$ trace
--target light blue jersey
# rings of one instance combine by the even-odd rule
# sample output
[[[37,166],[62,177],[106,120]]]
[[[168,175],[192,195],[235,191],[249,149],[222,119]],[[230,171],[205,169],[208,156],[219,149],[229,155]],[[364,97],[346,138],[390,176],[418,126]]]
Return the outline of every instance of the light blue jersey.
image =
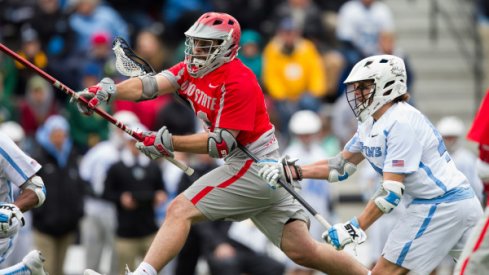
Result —
[[[448,254],[457,259],[470,231],[482,214],[481,206],[463,173],[458,170],[446,149],[440,134],[423,114],[407,103],[395,103],[376,121],[371,117],[359,126],[355,135],[345,146],[345,150],[356,153],[361,152],[380,176],[385,172],[404,174],[405,193],[402,199],[407,206],[406,210],[401,216],[388,236],[382,255],[387,260],[410,270],[415,274],[429,274]]]
[[[423,114],[407,103],[396,103],[381,116],[379,120],[374,122],[372,118],[359,125],[356,133],[345,146],[345,150],[352,152],[361,152],[377,172],[381,175],[385,172],[397,173],[406,175],[404,181],[406,194],[414,199],[432,199],[442,197],[450,192],[455,193],[451,198],[468,195],[470,191],[466,191],[469,186],[467,179],[456,167],[446,149],[440,134]],[[409,204],[411,200],[406,196],[402,199]]]
[[[19,187],[27,181],[31,177],[37,173],[41,169],[41,165],[36,161],[25,154],[9,137],[2,133],[0,133],[0,202],[13,202],[11,183]]]
[[[9,137],[2,133],[0,133],[0,203],[13,203],[13,185],[14,185],[20,188],[26,181],[37,173],[41,169],[41,165],[36,161],[25,154]],[[11,228],[16,228],[10,236],[5,238],[0,238],[0,264],[13,252],[14,244],[18,234],[21,225],[19,224],[18,220],[14,219]]]

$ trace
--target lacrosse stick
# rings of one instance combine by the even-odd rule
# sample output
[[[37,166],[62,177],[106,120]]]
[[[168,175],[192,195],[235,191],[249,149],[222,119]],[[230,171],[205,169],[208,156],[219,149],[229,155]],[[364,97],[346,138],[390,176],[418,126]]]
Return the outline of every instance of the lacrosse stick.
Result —
[[[113,48],[116,58],[116,68],[118,72],[126,76],[138,76],[150,73],[154,73],[154,71],[146,61],[135,54],[124,39],[119,37],[114,40]],[[328,229],[332,226],[306,201],[288,184],[279,180],[279,184],[304,206],[317,221],[327,229]],[[238,147],[255,162],[259,162],[259,159],[255,156],[245,147],[238,143]],[[188,101],[184,100],[185,105],[189,106]]]
[[[1,43],[0,44],[0,50],[10,56],[17,61],[28,67],[49,82],[55,87],[64,92],[78,101],[88,105],[88,100],[83,97],[81,97],[74,91],[50,75],[16,53]],[[133,137],[139,141],[143,141],[144,138],[141,132],[135,131],[129,128],[121,122],[117,120],[112,116],[103,110],[99,108],[93,108],[94,111],[102,117],[117,127]],[[166,158],[171,162],[182,170],[188,175],[193,175],[194,170],[185,164],[178,161],[172,158]]]

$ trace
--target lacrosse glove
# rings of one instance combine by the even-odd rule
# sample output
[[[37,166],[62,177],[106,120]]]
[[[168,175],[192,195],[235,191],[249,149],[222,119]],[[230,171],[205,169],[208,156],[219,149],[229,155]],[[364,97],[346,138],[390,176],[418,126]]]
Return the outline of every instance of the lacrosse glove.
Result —
[[[367,237],[365,232],[359,227],[358,219],[355,217],[350,220],[350,221],[343,224],[339,223],[334,225],[322,234],[322,238],[328,243],[332,245],[335,249],[340,250],[344,249],[345,246],[351,243],[358,245],[364,242]]]
[[[76,103],[79,111],[85,115],[89,115],[93,114],[93,109],[98,106],[101,102],[105,102],[106,104],[110,103],[114,96],[116,92],[116,87],[114,81],[107,77],[101,80],[97,85],[87,88],[82,91],[77,93],[81,97],[87,99],[88,104],[77,100]],[[71,102],[75,100],[73,96],[70,101]]]
[[[299,171],[301,171],[299,167],[295,164],[299,159],[292,159],[287,155],[278,160],[268,159],[262,160],[258,162],[258,165],[261,166],[258,175],[267,182],[271,189],[275,189],[283,187],[277,182],[281,180],[282,182],[294,185],[293,178],[290,166],[294,168],[300,180],[302,179]]]
[[[24,217],[21,211],[16,205],[8,203],[0,203],[0,238],[9,237],[17,233],[20,228],[25,225]]]
[[[152,159],[157,159],[162,157],[169,158],[174,158],[174,152],[172,140],[172,134],[168,130],[166,126],[164,126],[157,132],[151,132],[153,131],[143,133],[144,140],[136,143],[136,148],[146,155]]]

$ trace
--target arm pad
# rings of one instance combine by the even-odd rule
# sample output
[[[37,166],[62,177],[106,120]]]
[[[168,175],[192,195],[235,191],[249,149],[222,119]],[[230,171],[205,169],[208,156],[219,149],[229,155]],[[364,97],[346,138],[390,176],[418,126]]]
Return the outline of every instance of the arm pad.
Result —
[[[25,185],[24,189],[29,189],[33,191],[34,191],[38,198],[38,202],[35,206],[36,208],[42,205],[44,202],[46,198],[46,189],[43,182],[42,178],[38,176],[33,176],[31,179],[27,180],[27,182],[23,185]]]
[[[333,157],[327,160],[328,162],[329,172],[328,179],[330,182],[334,182],[341,181],[345,180],[356,171],[356,165],[345,160],[341,154],[342,153],[340,153]]]
[[[399,203],[404,192],[404,184],[398,181],[386,180],[382,184],[378,191],[374,194],[373,199],[377,207],[384,213],[390,213]]]
[[[235,138],[232,133],[224,129],[215,128],[214,132],[209,132],[208,145],[208,152],[211,157],[216,158],[221,158],[225,157],[233,150],[237,147],[237,142]]]
[[[136,101],[141,101],[150,100],[156,98],[158,94],[158,87],[156,79],[154,75],[152,74],[146,74],[138,77],[142,82],[142,92],[141,97]]]

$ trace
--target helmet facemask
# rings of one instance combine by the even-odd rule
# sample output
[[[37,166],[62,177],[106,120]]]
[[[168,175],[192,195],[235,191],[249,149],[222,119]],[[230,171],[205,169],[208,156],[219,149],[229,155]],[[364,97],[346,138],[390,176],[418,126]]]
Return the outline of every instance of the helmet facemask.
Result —
[[[192,77],[199,78],[216,69],[220,66],[234,59],[237,55],[239,47],[239,42],[241,33],[239,24],[234,17],[224,13],[209,12],[202,15],[185,33],[186,38],[185,47],[185,62],[188,72]]]
[[[185,64],[187,65],[187,69],[190,75],[194,77],[200,77],[229,61],[231,50],[229,46],[229,41],[225,40],[209,39],[193,37],[187,36],[185,43]]]
[[[355,117],[359,117],[362,112],[369,107],[373,100],[375,94],[376,88],[375,90],[376,85],[371,81],[364,81],[360,82],[355,82],[347,85],[346,91],[347,101],[355,116]]]

